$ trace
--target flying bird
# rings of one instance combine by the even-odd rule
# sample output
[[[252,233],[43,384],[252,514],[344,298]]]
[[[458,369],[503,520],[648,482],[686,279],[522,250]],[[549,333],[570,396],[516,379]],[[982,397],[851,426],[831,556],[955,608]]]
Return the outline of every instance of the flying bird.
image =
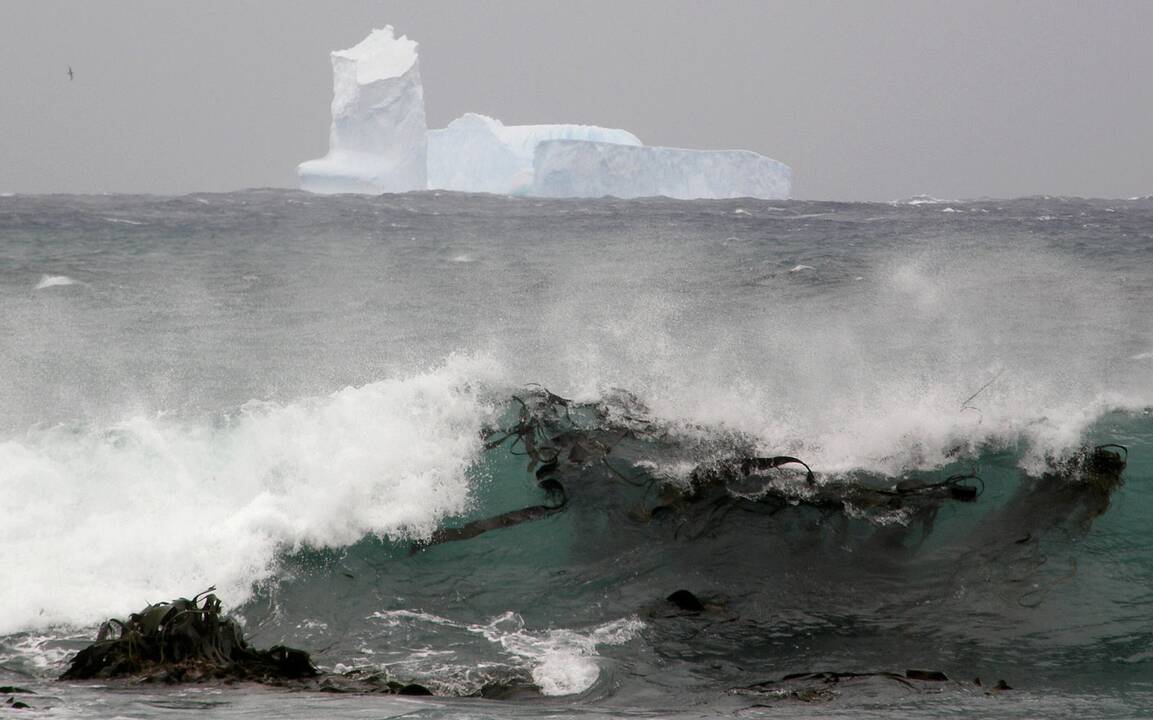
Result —
[[[73,70],[70,65],[68,68],[68,72],[67,73],[70,80],[71,81],[72,81],[74,76]]]

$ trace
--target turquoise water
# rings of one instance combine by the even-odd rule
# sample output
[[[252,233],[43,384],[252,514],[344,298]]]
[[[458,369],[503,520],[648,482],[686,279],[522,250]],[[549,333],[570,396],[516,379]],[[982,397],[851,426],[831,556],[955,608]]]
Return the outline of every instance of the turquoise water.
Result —
[[[0,681],[37,690],[31,703],[62,716],[282,715],[475,717],[608,716],[1142,716],[1151,707],[1150,480],[1153,470],[1153,202],[1050,199],[894,204],[531,200],[448,194],[321,198],[293,192],[253,191],[215,196],[0,197],[0,481],[8,517],[0,538],[12,582],[0,591]],[[102,619],[214,585],[260,647],[282,642],[308,650],[326,671],[372,668],[430,686],[441,698],[414,700],[223,687],[166,689],[57,684],[52,680]],[[563,511],[459,541],[422,545],[447,529],[551,501],[513,442],[484,447],[542,387],[570,400],[571,417],[552,417],[541,442],[582,444],[587,456],[555,471],[568,499]],[[869,508],[844,488],[937,482],[973,474],[976,502],[942,500],[912,509]],[[694,501],[694,471],[733,458],[780,455],[804,459],[825,496],[820,508],[798,465],[731,478],[723,490]],[[1111,443],[1128,448],[1128,463],[1107,506],[1093,503],[1083,477],[1061,471],[1080,449]],[[949,683],[898,682],[887,676],[779,683],[786,674],[818,671],[903,673],[909,669],[943,670]],[[705,612],[681,613],[664,599],[681,588],[705,601]],[[517,700],[462,698],[496,687],[519,687]]]

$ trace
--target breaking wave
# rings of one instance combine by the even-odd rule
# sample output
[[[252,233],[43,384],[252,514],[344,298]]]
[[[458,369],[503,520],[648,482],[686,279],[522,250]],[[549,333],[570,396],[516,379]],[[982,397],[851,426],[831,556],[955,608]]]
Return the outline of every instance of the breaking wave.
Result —
[[[64,425],[36,428],[0,443],[0,464],[5,468],[7,521],[0,528],[0,543],[9,551],[8,570],[22,580],[0,589],[0,634],[53,625],[89,625],[121,610],[125,598],[162,598],[214,584],[235,603],[243,603],[257,586],[276,577],[278,556],[305,548],[342,548],[371,536],[399,542],[429,538],[445,519],[469,514],[481,487],[492,480],[478,466],[483,448],[481,433],[506,406],[510,386],[494,361],[472,357],[454,357],[430,372],[371,383],[289,403],[251,402],[229,415],[201,425],[160,415],[131,417],[107,427]],[[893,475],[947,465],[964,449],[973,454],[988,444],[1019,449],[1021,466],[1037,470],[1047,460],[1080,447],[1087,427],[1108,411],[1134,404],[1124,397],[1103,397],[1087,404],[1066,402],[1038,408],[1037,395],[1027,386],[1014,393],[993,391],[992,379],[984,397],[965,399],[961,384],[902,392],[881,388],[853,414],[840,405],[799,416],[795,407],[777,416],[773,399],[753,387],[693,389],[678,398],[655,397],[653,414],[683,438],[714,439],[745,432],[760,455],[794,454],[827,475],[865,469]],[[692,465],[673,455],[636,461],[669,477],[685,475]]]
[[[250,596],[254,585],[271,577],[277,552],[306,546],[339,548],[369,535],[394,538],[427,537],[445,516],[465,512],[473,496],[468,471],[481,449],[478,431],[491,410],[478,391],[490,368],[483,362],[459,357],[428,373],[382,381],[288,404],[253,402],[214,423],[195,425],[161,416],[128,418],[108,428],[61,426],[33,429],[23,436],[0,441],[0,465],[5,468],[5,507],[10,519],[0,527],[0,543],[6,550],[8,571],[21,580],[0,589],[0,634],[56,624],[92,624],[121,611],[125,598],[160,598],[215,584],[237,603]]]

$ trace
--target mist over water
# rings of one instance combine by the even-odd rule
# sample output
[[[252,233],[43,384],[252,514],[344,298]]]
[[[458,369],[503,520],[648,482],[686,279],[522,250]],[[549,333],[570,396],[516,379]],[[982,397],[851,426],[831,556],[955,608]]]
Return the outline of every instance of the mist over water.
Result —
[[[193,593],[213,584],[270,637],[329,645],[327,664],[351,666],[387,652],[379,638],[425,638],[445,633],[490,644],[538,685],[564,695],[608,683],[600,651],[637,670],[639,638],[660,648],[660,630],[635,619],[644,602],[669,593],[676,563],[628,533],[602,548],[584,519],[515,530],[409,558],[403,549],[449,522],[531,501],[522,463],[485,454],[481,432],[509,414],[509,397],[534,382],[578,403],[628,390],[680,436],[749,437],[760,454],[799,456],[826,477],[866,471],[897,477],[979,462],[993,503],[1011,496],[1015,473],[1033,472],[1089,443],[1115,441],[1132,445],[1126,492],[1088,536],[1102,576],[1055,595],[1050,606],[1080,607],[1093,586],[1137,613],[1132,582],[1112,569],[1140,562],[1125,534],[1145,516],[1125,503],[1147,495],[1153,386],[1153,202],[1040,199],[912,204],[533,200],[450,194],[321,198],[291,191],[178,197],[3,197],[0,207],[0,485],[8,518],[0,531],[9,574],[23,580],[0,589],[0,635],[68,633],[153,601]],[[912,602],[878,575],[851,579],[852,563],[826,568],[826,579],[898,603]],[[1024,623],[1061,646],[1060,633],[1017,606],[985,608],[995,628]],[[325,573],[340,565],[380,581],[337,602]],[[779,540],[750,531],[686,553],[706,566],[721,548]],[[769,590],[737,587],[731,567],[712,581],[765,611]],[[796,598],[843,592],[782,584],[776,599],[799,611]],[[395,651],[391,662],[436,675],[422,655]],[[514,546],[516,537],[565,552],[538,556]],[[681,563],[680,574],[705,582],[710,573]],[[986,602],[954,587],[961,608]],[[530,568],[556,574],[553,581],[527,580]],[[510,585],[485,589],[484,573]],[[599,595],[565,576],[606,588]]]

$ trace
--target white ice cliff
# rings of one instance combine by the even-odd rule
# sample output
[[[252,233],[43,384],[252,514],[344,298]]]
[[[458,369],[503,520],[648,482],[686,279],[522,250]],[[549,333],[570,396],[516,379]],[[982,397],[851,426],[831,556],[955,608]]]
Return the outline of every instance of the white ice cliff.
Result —
[[[554,124],[507,126],[496,119],[476,113],[466,113],[443,129],[428,131],[428,182],[430,188],[472,192],[484,192],[504,194],[524,194],[532,189],[534,156],[537,146],[542,142],[552,140],[590,141],[619,145],[642,146],[641,140],[626,130],[586,125]]]
[[[750,151],[707,151],[644,146],[636,136],[624,130],[577,124],[507,125],[485,115],[467,113],[440,130],[427,130],[416,42],[394,35],[392,26],[373,31],[357,46],[331,53],[334,81],[329,151],[325,157],[299,164],[300,188],[314,192],[378,194],[432,189],[557,197],[598,197],[608,195],[625,198],[663,195],[675,198],[787,198],[791,190],[791,170],[787,165]]]
[[[403,36],[396,38],[391,26],[372,31],[359,45],[331,53],[334,78],[334,92],[328,154],[322,158],[301,163],[298,172],[302,189],[320,193],[369,193],[402,192],[427,189],[427,130],[416,43]]]
[[[660,196],[685,199],[751,197],[767,199],[787,199],[791,189],[791,170],[787,165],[753,152],[741,150],[697,150],[662,147],[629,147],[597,142],[579,142],[559,140],[543,142],[536,149],[533,186],[530,195],[546,197],[590,197],[613,196],[622,198]]]

